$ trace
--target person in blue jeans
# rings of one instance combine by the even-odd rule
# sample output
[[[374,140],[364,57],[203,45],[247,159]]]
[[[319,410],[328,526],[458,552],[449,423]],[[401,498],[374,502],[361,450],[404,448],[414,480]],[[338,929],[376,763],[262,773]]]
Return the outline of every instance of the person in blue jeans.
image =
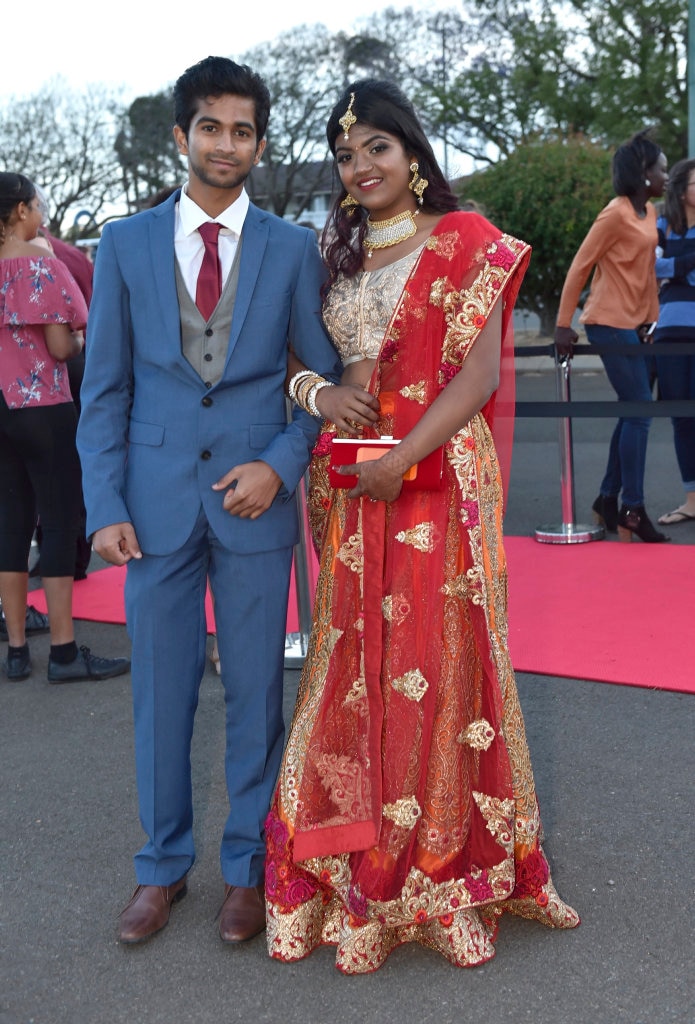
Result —
[[[587,280],[593,269],[591,288],[580,318],[590,343],[608,347],[601,355],[606,373],[620,401],[649,401],[653,399],[647,362],[643,355],[632,356],[618,351],[618,346],[633,346],[642,353],[642,342],[649,339],[648,326],[657,320],[659,305],[654,263],[657,243],[656,212],[650,200],[662,196],[668,180],[666,156],[644,130],[619,147],[613,159],[613,185],[617,196],[599,213],[574,258],[566,276],[554,335],[558,355],[571,358],[578,334],[570,325]],[[631,541],[635,536],[650,544],[670,540],[655,528],[646,513],[643,488],[650,417],[619,417],[611,439],[606,470],[598,496],[592,506],[597,518],[609,532],[618,532],[621,540]]]
[[[660,355],[659,346],[665,342],[695,342],[695,159],[684,159],[675,165],[670,176],[663,215],[657,221],[659,241],[656,264],[656,277],[661,283],[659,294],[660,312],[654,336],[657,374],[660,397],[665,400],[695,400],[695,354]],[[659,524],[670,525],[695,520],[695,417],[673,417],[672,422],[676,456],[685,493],[683,504],[659,517]]]

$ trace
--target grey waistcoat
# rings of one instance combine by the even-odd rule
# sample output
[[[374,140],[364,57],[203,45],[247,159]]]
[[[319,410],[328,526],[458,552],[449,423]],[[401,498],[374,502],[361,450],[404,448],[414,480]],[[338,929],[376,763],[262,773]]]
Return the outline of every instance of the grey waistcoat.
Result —
[[[187,290],[177,261],[176,266],[176,283],[180,312],[182,353],[194,370],[209,387],[219,382],[224,371],[239,274],[239,264],[242,242],[240,237],[234,259],[219,301],[207,324]]]

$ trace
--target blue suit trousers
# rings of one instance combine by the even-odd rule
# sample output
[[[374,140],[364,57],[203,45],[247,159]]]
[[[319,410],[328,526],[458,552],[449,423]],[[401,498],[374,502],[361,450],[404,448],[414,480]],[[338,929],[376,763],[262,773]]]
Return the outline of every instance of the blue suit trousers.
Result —
[[[125,592],[128,629],[131,640],[136,769],[141,823],[148,840],[134,858],[138,884],[169,885],[183,876],[194,864],[191,745],[200,685],[205,668],[206,648],[205,594],[208,577],[212,589],[225,700],[226,728],[225,773],[230,807],[221,843],[221,867],[225,883],[248,887],[262,882],[264,865],[264,823],[278,772],[284,741],[282,698],[287,602],[292,556],[292,547],[249,554],[233,553],[221,545],[201,510],[192,533],[181,548],[168,555],[147,555],[129,563]]]

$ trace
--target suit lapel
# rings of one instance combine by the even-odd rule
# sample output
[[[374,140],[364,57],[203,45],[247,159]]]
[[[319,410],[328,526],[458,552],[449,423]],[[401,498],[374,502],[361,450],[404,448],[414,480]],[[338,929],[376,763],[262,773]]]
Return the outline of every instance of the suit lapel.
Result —
[[[240,260],[239,275],[227,356],[227,364],[237,342],[246,316],[267,248],[269,232],[269,218],[260,210],[251,203],[244,222],[242,235],[243,241]]]
[[[175,254],[174,241],[175,219],[175,204],[178,198],[177,193],[160,206],[155,208],[149,224],[149,239],[150,253],[155,289],[161,311],[162,337],[173,340],[180,356],[180,318],[175,276]]]

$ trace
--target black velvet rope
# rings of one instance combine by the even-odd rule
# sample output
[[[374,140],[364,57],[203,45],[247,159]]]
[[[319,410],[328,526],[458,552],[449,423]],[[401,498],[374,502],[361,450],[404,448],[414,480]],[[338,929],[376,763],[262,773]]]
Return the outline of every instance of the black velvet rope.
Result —
[[[695,400],[690,400],[621,402],[617,401],[577,402],[550,401],[546,402],[515,402],[515,413],[516,417],[575,418],[626,418],[643,417],[647,418],[664,417],[695,417]]]
[[[622,402],[616,401],[566,402],[558,401],[536,402],[516,402],[515,413],[517,417],[560,418],[578,418],[691,417],[695,416],[695,400],[678,400],[636,401]],[[676,355],[695,354],[695,342],[660,342],[656,344],[630,345],[626,344],[608,345],[579,344],[573,347],[574,357],[605,352],[645,358],[655,355]],[[555,359],[555,345],[551,342],[546,345],[514,347],[515,357],[546,356]]]
[[[578,344],[573,347],[574,356],[579,356],[595,354],[606,352],[633,357],[647,358],[654,355],[686,355],[695,354],[695,342],[659,342],[654,344],[633,345],[635,344]],[[538,356],[549,356],[554,359],[555,349],[554,342],[544,345],[515,347],[514,351],[515,357]]]

